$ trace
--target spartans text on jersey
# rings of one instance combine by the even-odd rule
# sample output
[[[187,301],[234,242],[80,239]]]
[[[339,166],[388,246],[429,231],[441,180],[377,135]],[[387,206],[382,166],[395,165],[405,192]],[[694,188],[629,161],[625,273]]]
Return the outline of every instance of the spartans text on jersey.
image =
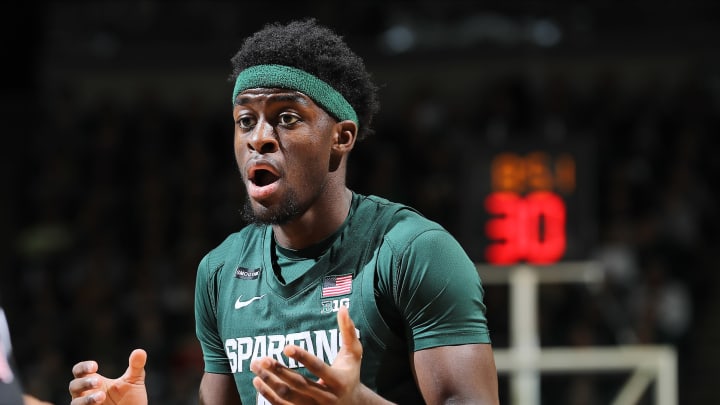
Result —
[[[303,367],[298,362],[291,358],[286,357],[281,353],[284,347],[291,344],[295,345],[305,350],[329,364],[333,362],[339,349],[342,345],[338,329],[307,331],[292,333],[285,335],[264,335],[252,337],[244,337],[225,339],[225,350],[228,358],[232,373],[243,372],[249,372],[250,362],[261,357],[270,357],[290,368]],[[355,329],[356,335],[360,338],[359,330]]]

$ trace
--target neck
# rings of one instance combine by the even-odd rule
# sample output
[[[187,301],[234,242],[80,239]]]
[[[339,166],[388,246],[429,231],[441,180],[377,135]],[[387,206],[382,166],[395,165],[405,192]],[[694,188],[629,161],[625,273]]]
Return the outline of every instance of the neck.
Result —
[[[352,200],[352,192],[344,186],[339,193],[335,193],[334,197],[324,199],[320,201],[298,218],[281,225],[272,225],[276,241],[282,247],[298,250],[311,246],[325,239],[339,228],[347,218]]]

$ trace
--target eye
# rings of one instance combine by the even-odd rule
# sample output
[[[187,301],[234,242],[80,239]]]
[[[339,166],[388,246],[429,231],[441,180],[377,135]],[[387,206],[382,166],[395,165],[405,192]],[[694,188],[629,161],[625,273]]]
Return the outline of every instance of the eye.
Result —
[[[249,129],[253,127],[256,123],[256,119],[254,117],[250,116],[242,116],[236,120],[236,123],[240,128],[245,129]]]
[[[285,126],[291,126],[296,123],[300,121],[300,119],[297,115],[289,113],[285,112],[287,113],[281,113],[278,118],[279,124]]]

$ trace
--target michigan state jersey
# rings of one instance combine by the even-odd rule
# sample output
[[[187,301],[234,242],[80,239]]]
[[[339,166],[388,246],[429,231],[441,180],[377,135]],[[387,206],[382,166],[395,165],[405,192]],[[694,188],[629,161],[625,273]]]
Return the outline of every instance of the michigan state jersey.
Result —
[[[281,353],[286,344],[296,344],[332,365],[341,343],[335,314],[341,306],[347,307],[363,347],[361,382],[387,399],[401,403],[421,403],[422,399],[413,378],[410,362],[411,352],[439,346],[490,342],[486,321],[482,285],[474,265],[454,238],[438,224],[425,218],[410,208],[378,197],[354,194],[349,214],[341,227],[324,241],[308,249],[293,252],[275,244],[271,225],[250,225],[232,235],[203,258],[198,269],[195,298],[196,332],[203,349],[206,373],[232,373],[244,405],[263,402],[252,385],[253,373],[249,370],[252,359],[269,356],[311,378],[302,365]]]

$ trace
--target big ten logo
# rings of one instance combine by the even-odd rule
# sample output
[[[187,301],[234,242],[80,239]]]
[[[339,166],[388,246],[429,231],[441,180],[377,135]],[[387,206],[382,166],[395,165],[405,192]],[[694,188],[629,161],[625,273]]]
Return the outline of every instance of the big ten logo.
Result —
[[[338,312],[341,307],[349,308],[350,304],[350,299],[347,297],[345,298],[329,300],[325,300],[321,302],[322,306],[321,313],[329,313]]]

